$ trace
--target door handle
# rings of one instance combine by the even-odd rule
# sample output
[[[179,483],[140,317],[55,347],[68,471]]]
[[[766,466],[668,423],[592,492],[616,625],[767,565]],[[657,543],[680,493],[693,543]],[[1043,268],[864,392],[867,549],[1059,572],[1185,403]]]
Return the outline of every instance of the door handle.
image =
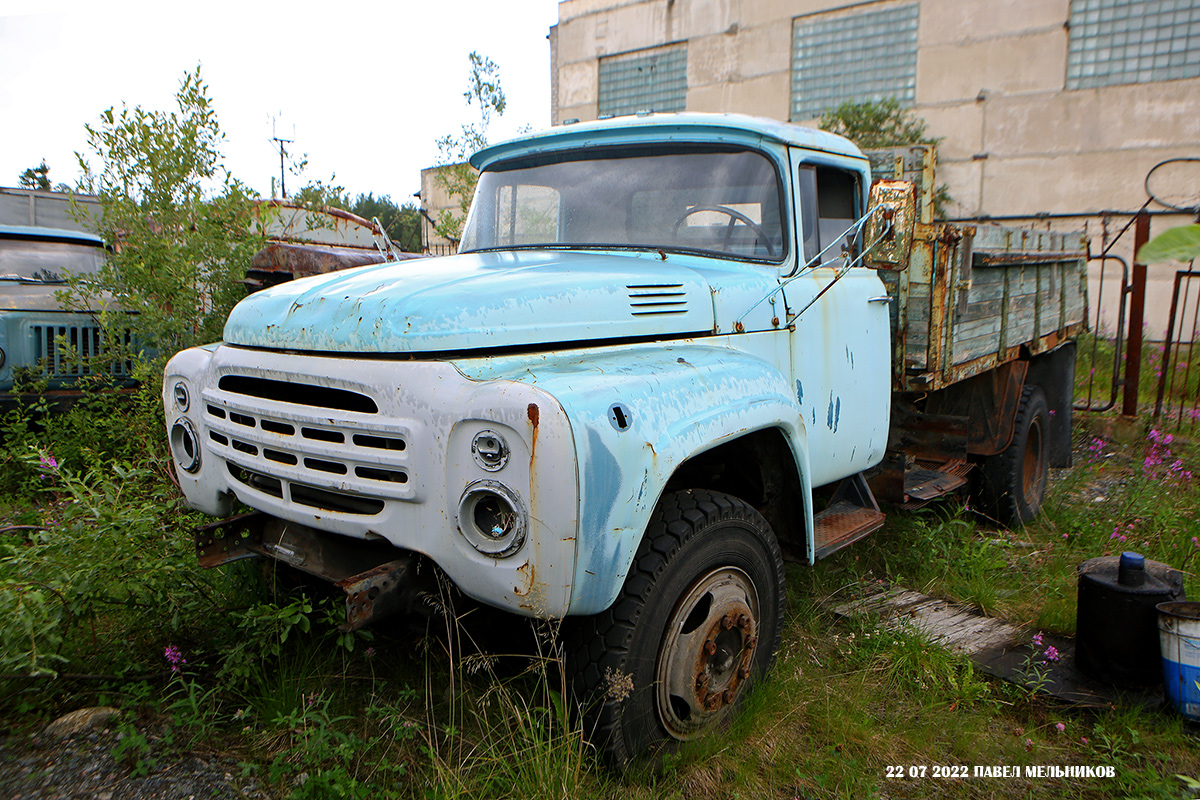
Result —
[[[873,297],[867,300],[868,303],[888,303],[892,302],[893,298],[889,295],[885,295],[881,296]]]

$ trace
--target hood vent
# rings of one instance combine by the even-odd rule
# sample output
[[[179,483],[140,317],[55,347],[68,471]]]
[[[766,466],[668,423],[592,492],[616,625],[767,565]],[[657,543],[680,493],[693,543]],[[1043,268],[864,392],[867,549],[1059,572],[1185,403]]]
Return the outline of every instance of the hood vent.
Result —
[[[631,310],[632,316],[655,316],[681,314],[687,313],[687,300],[683,283],[672,284],[648,284],[628,285]]]

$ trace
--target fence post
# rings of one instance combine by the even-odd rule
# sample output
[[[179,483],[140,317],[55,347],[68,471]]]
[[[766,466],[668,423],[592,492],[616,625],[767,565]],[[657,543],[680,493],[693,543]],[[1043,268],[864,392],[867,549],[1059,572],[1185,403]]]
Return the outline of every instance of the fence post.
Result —
[[[1124,391],[1122,414],[1128,417],[1136,417],[1138,412],[1138,400],[1142,351],[1145,297],[1146,292],[1147,270],[1146,265],[1137,261],[1136,254],[1149,238],[1149,228],[1150,222],[1148,213],[1143,209],[1136,217],[1133,249],[1134,255],[1128,329]]]

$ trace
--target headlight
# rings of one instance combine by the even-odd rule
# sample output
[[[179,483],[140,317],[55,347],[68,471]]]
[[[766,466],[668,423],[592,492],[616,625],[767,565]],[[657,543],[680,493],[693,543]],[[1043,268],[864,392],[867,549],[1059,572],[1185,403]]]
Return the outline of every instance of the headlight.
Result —
[[[527,517],[517,494],[499,482],[488,480],[479,480],[467,486],[460,500],[457,523],[460,531],[475,549],[486,555],[497,558],[509,556],[520,548],[526,535]]]
[[[201,452],[199,438],[194,427],[190,421],[181,416],[172,426],[170,433],[170,443],[172,452],[179,466],[188,473],[195,473],[201,466]]]
[[[176,405],[181,412],[186,412],[190,405],[190,399],[188,390],[184,382],[180,381],[173,386],[173,397]]]

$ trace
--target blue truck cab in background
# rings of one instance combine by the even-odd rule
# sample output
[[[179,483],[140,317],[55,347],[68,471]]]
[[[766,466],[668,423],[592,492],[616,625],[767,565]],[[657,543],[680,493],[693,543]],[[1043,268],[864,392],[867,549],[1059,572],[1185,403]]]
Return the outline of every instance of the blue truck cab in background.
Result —
[[[89,274],[101,270],[107,253],[99,236],[81,231],[32,226],[0,225],[0,407],[14,404],[21,389],[40,388],[24,398],[31,402],[40,395],[57,406],[79,398],[78,381],[88,374],[88,367],[70,358],[72,350],[86,359],[101,354],[104,345],[100,326],[92,314],[66,311],[56,297],[65,286],[68,273]],[[129,383],[130,364],[115,363],[106,365],[114,385]]]
[[[873,187],[869,160],[853,143],[825,132],[739,115],[650,115],[558,127],[484,149],[470,160],[481,174],[458,256],[363,267],[291,282],[254,294],[234,308],[220,343],[181,352],[166,367],[163,400],[180,484],[191,506],[224,518],[240,503],[255,510],[199,529],[196,542],[203,566],[262,556],[336,583],[347,593],[347,628],[420,608],[422,583],[436,570],[477,601],[531,617],[559,620],[571,682],[597,743],[615,763],[696,737],[718,725],[772,663],[780,640],[785,600],[783,556],[809,564],[883,525],[873,488],[902,503],[960,487],[971,464],[1002,459],[988,474],[1019,474],[1018,486],[992,487],[998,503],[1021,514],[1036,510],[1065,423],[1069,438],[1070,392],[1059,386],[1071,334],[1080,328],[1080,256],[1059,237],[1034,244],[1046,257],[1021,263],[1057,270],[1053,289],[1036,279],[1033,304],[1058,303],[1053,330],[1034,327],[1019,339],[1004,326],[1032,315],[1020,304],[996,321],[998,345],[983,356],[956,346],[960,319],[976,337],[993,322],[970,289],[974,232],[934,226],[912,184],[892,180]],[[929,410],[952,434],[935,443],[963,468],[934,469],[928,447],[906,455],[904,441],[930,442],[914,424],[905,438],[891,425],[894,407],[908,420]],[[947,281],[962,291],[962,308],[948,318],[921,310]],[[984,446],[967,436],[979,414],[1003,419]],[[920,364],[908,355],[921,324],[939,348]],[[999,375],[1007,380],[981,409],[969,405]],[[1029,392],[1031,375],[1048,375],[1046,391]]]

